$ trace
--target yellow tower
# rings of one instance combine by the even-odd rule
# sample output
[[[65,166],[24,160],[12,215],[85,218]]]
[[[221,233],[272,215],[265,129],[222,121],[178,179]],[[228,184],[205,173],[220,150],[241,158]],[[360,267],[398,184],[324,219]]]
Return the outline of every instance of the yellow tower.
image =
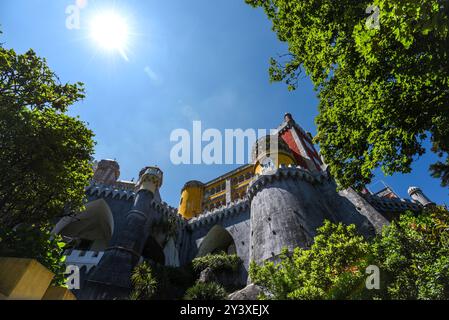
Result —
[[[273,170],[277,168],[282,165],[295,165],[297,164],[292,152],[288,146],[283,140],[283,139],[276,135],[269,135],[259,139],[255,144],[252,151],[252,158],[254,165],[254,174],[259,175],[266,171]]]
[[[199,181],[190,181],[185,184],[182,190],[181,194],[181,198],[179,208],[179,212],[185,219],[190,219],[201,213],[203,210],[202,205],[204,193],[204,184]]]

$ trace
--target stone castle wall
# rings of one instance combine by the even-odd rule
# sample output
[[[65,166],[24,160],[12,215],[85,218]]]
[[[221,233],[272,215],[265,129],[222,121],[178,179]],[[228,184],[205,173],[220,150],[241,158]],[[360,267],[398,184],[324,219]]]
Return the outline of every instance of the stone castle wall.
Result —
[[[153,236],[158,240],[164,252],[166,264],[174,266],[184,265],[190,262],[201,253],[207,253],[214,249],[214,240],[219,245],[221,238],[231,236],[235,253],[244,261],[240,274],[240,280],[243,285],[247,281],[249,261],[253,260],[259,263],[265,260],[275,259],[284,247],[291,249],[299,246],[305,248],[310,246],[316,233],[316,229],[322,225],[325,220],[347,224],[355,224],[362,235],[369,237],[380,231],[384,225],[389,223],[384,213],[389,211],[419,210],[421,205],[401,199],[385,199],[368,195],[363,195],[349,189],[337,192],[335,181],[325,172],[312,172],[296,166],[283,167],[256,177],[250,185],[246,197],[228,205],[203,214],[188,221],[178,215],[177,210],[161,201],[158,193],[151,202],[151,211],[161,219],[171,218],[176,225],[174,234]],[[119,241],[118,236],[125,226],[127,213],[131,210],[136,194],[129,190],[120,190],[116,187],[96,184],[86,189],[89,201],[104,199],[112,212],[114,223],[114,232],[109,246],[115,246]]]

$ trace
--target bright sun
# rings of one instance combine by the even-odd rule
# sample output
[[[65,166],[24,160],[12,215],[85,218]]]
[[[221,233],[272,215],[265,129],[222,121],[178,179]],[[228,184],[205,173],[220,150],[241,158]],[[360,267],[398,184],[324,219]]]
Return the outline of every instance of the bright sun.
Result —
[[[126,60],[125,50],[127,46],[129,35],[129,30],[128,25],[125,19],[116,13],[111,11],[98,14],[92,20],[90,26],[90,36],[98,45],[104,49],[113,51],[117,50]]]

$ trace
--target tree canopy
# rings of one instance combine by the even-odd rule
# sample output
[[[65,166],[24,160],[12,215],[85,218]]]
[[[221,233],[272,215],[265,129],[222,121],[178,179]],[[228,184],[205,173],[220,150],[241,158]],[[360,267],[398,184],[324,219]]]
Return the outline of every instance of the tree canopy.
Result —
[[[80,119],[72,117],[66,114],[70,105],[85,97],[82,83],[70,84],[62,84],[47,65],[45,59],[40,58],[31,50],[22,55],[16,54],[15,50],[6,50],[0,46],[0,163],[0,226],[9,229],[23,223],[41,225],[65,214],[77,212],[83,208],[86,186],[92,174],[90,162],[94,144],[92,139],[93,134]]]
[[[0,228],[0,255],[36,259],[55,274],[54,284],[63,285],[65,268],[63,250],[64,244],[59,236],[52,235],[51,230],[59,217],[77,213],[84,208],[85,189],[92,175],[91,158],[94,145],[93,134],[81,120],[66,114],[70,106],[84,97],[83,83],[62,84],[57,77],[49,68],[45,59],[39,58],[34,51],[30,50],[24,54],[18,54],[13,50],[7,50],[0,45]]]
[[[445,207],[432,207],[417,215],[410,213],[403,215],[399,220],[383,230],[382,236],[378,237],[372,246],[373,256],[380,269],[384,284],[381,288],[381,296],[385,299],[419,299],[430,300],[449,299],[449,213]]]
[[[413,160],[424,153],[427,139],[431,144],[431,148],[441,159],[430,168],[434,177],[441,178],[443,187],[449,185],[449,43],[449,0],[362,0],[358,1],[346,0],[339,1],[327,0],[245,0],[254,7],[263,7],[280,40],[287,43],[289,52],[284,58],[271,60],[270,76],[272,81],[285,81],[292,91],[296,88],[303,72],[310,77],[319,93],[319,114],[316,120],[318,129],[316,141],[320,143],[321,151],[332,173],[342,187],[361,187],[370,182],[373,176],[372,170],[380,166],[386,174],[410,172]]]

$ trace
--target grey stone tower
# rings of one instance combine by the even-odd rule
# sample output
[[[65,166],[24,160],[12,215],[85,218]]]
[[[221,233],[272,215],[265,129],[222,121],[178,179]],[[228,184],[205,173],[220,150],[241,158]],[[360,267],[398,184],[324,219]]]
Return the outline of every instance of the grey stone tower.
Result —
[[[333,217],[329,215],[325,204],[320,200],[321,196],[319,190],[315,185],[320,184],[324,178],[319,174],[315,175],[303,169],[292,166],[288,168],[280,168],[270,173],[259,175],[251,185],[249,189],[251,204],[251,236],[250,259],[257,263],[276,258],[284,247],[292,250],[297,247],[308,248],[311,244],[317,228],[321,226],[325,219],[336,221]]]
[[[258,263],[267,260],[276,258],[284,247],[292,250],[297,247],[307,248],[311,244],[317,228],[322,225],[324,219],[334,221],[333,217],[329,216],[328,211],[320,200],[321,192],[316,186],[322,183],[324,179],[322,172],[313,172],[295,165],[293,155],[289,155],[288,146],[279,138],[278,145],[279,156],[275,157],[269,151],[257,155],[253,153],[253,161],[261,163],[261,170],[249,187],[248,191],[251,204],[251,236],[250,259]],[[264,137],[258,141],[253,150],[266,149],[260,144],[268,144],[268,139]],[[265,157],[278,159],[270,166],[262,165],[266,162]]]
[[[118,239],[114,245],[106,250],[105,253],[91,277],[86,282],[87,290],[84,290],[83,299],[93,299],[100,300],[104,299],[125,298],[129,296],[131,285],[130,277],[133,269],[138,263],[141,257],[146,242],[150,235],[149,233],[154,222],[159,220],[161,214],[151,206],[154,196],[162,184],[163,174],[159,168],[155,167],[146,167],[140,173],[140,177],[136,187],[137,191],[133,207],[126,215],[126,222],[119,235]]]

